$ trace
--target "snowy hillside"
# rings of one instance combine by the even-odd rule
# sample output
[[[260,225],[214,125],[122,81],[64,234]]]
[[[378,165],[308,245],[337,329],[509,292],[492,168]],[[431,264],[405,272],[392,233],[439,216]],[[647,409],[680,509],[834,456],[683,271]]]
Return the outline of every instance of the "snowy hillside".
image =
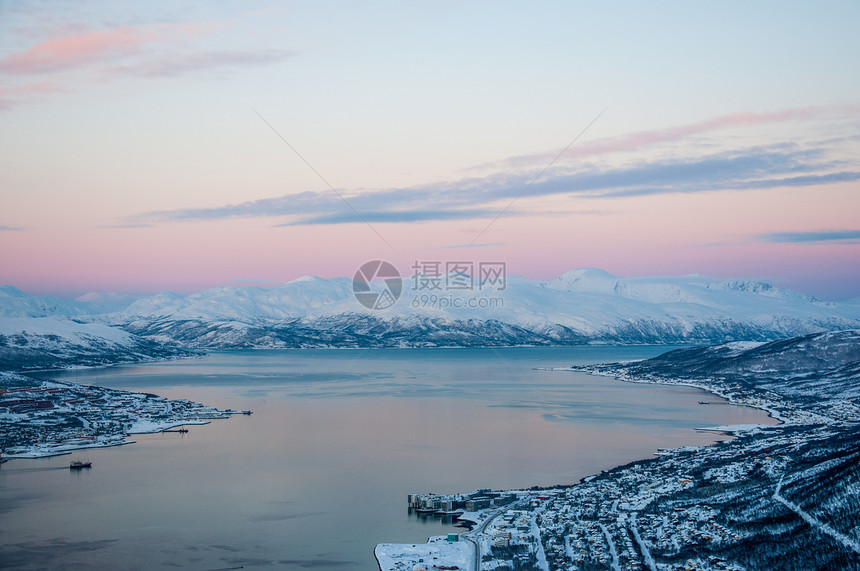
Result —
[[[744,395],[757,394],[764,401],[781,401],[790,406],[815,412],[823,417],[841,418],[855,416],[860,396],[860,329],[833,332],[824,332],[766,343],[732,343],[672,351],[651,359],[632,364],[608,366],[607,370],[635,378],[686,380],[719,383],[733,387]]]
[[[649,558],[658,565],[690,567],[689,561],[698,561],[697,569],[860,569],[860,329],[814,334],[766,343],[740,342],[677,350],[644,361],[575,367],[634,382],[692,385],[727,398],[732,402],[763,408],[783,423],[776,426],[725,427],[738,438],[705,447],[687,447],[663,452],[656,458],[606,472],[578,487],[564,506],[576,524],[631,519],[640,526],[638,533],[648,542]],[[658,481],[687,483],[683,489],[654,485]],[[581,509],[595,498],[602,498],[602,507]],[[667,535],[681,532],[681,541],[666,541]],[[626,525],[617,526],[620,541],[624,541]],[[630,508],[616,510],[619,503]]]
[[[369,310],[356,301],[349,278],[326,279],[307,277],[272,288],[219,288],[186,296],[167,293],[141,299],[119,312],[103,316],[106,321],[146,337],[175,340],[194,347],[422,346],[563,345],[590,343],[710,343],[734,340],[769,340],[821,331],[860,327],[860,305],[830,303],[761,282],[711,279],[696,275],[659,278],[619,278],[597,269],[573,270],[552,281],[529,280],[515,276],[507,278],[504,288],[440,289],[429,291],[414,277],[403,280],[404,290],[396,304],[385,310]]]
[[[56,317],[0,317],[0,371],[51,368],[73,365],[99,365],[126,362],[134,362],[188,355],[188,352],[144,339],[117,328],[100,323],[82,323],[66,318]]]
[[[699,275],[651,278],[620,278],[594,268],[569,271],[553,281],[540,281],[511,276],[486,288],[472,282],[466,289],[448,288],[444,275],[434,289],[426,286],[425,276],[404,277],[402,296],[390,307],[380,310],[367,309],[354,298],[352,279],[304,277],[276,287],[217,288],[188,295],[165,293],[138,299],[90,294],[75,301],[29,296],[11,287],[0,288],[0,316],[25,318],[54,316],[114,326],[154,343],[179,344],[186,347],[364,347],[625,344],[715,343],[738,340],[766,341],[823,331],[860,328],[860,305],[853,303],[830,303],[761,282],[705,278]]]
[[[25,293],[12,286],[0,286],[0,317],[43,317],[47,316],[70,317],[92,314],[92,310],[88,304],[54,297],[38,296],[32,296]]]

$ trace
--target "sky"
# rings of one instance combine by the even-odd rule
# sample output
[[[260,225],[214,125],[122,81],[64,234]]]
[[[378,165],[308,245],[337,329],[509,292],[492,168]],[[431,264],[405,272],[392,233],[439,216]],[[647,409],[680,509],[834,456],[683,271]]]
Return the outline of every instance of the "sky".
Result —
[[[167,290],[184,293],[222,286],[279,284],[305,275],[350,276],[367,260],[387,259],[405,274],[416,261],[506,262],[508,274],[548,280],[576,267],[596,267],[624,277],[691,274],[762,280],[831,300],[860,298],[860,47],[859,2],[362,2],[0,1],[0,281],[34,294],[73,297],[92,291],[149,294]]]

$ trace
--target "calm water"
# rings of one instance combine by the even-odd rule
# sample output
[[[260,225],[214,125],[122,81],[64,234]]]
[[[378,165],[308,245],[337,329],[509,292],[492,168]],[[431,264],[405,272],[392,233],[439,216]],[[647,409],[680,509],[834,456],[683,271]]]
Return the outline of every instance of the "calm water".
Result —
[[[597,471],[651,455],[655,448],[707,443],[717,436],[696,433],[694,427],[770,421],[763,412],[739,407],[697,404],[703,397],[715,404],[720,400],[693,389],[632,384],[570,372],[538,371],[534,368],[641,358],[659,354],[667,348],[527,348],[520,349],[334,350],[242,351],[215,353],[197,360],[52,373],[53,378],[195,400],[222,408],[253,409],[254,414],[190,428],[190,433],[136,436],[136,444],[75,455],[92,460],[94,468],[71,474],[67,457],[8,461],[0,470],[0,568],[110,568],[127,569],[265,567],[375,570],[372,548],[379,542],[419,542],[457,528],[434,517],[420,519],[407,513],[406,495],[411,492],[452,492],[571,483]]]

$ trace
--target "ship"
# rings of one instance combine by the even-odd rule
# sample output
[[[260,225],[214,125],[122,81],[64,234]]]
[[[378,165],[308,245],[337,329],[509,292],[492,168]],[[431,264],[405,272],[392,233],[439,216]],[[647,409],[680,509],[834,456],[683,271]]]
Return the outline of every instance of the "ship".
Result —
[[[85,468],[90,468],[93,464],[89,461],[85,461],[87,462],[77,460],[71,462],[69,466],[70,470],[77,470]]]

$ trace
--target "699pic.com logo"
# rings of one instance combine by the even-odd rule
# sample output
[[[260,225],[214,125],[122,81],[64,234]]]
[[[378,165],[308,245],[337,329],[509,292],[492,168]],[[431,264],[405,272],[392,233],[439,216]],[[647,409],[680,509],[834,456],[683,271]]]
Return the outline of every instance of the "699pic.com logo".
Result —
[[[387,309],[396,303],[402,293],[403,283],[400,273],[391,263],[380,260],[372,260],[359,267],[353,278],[353,290],[356,300],[368,309],[375,310]]]

